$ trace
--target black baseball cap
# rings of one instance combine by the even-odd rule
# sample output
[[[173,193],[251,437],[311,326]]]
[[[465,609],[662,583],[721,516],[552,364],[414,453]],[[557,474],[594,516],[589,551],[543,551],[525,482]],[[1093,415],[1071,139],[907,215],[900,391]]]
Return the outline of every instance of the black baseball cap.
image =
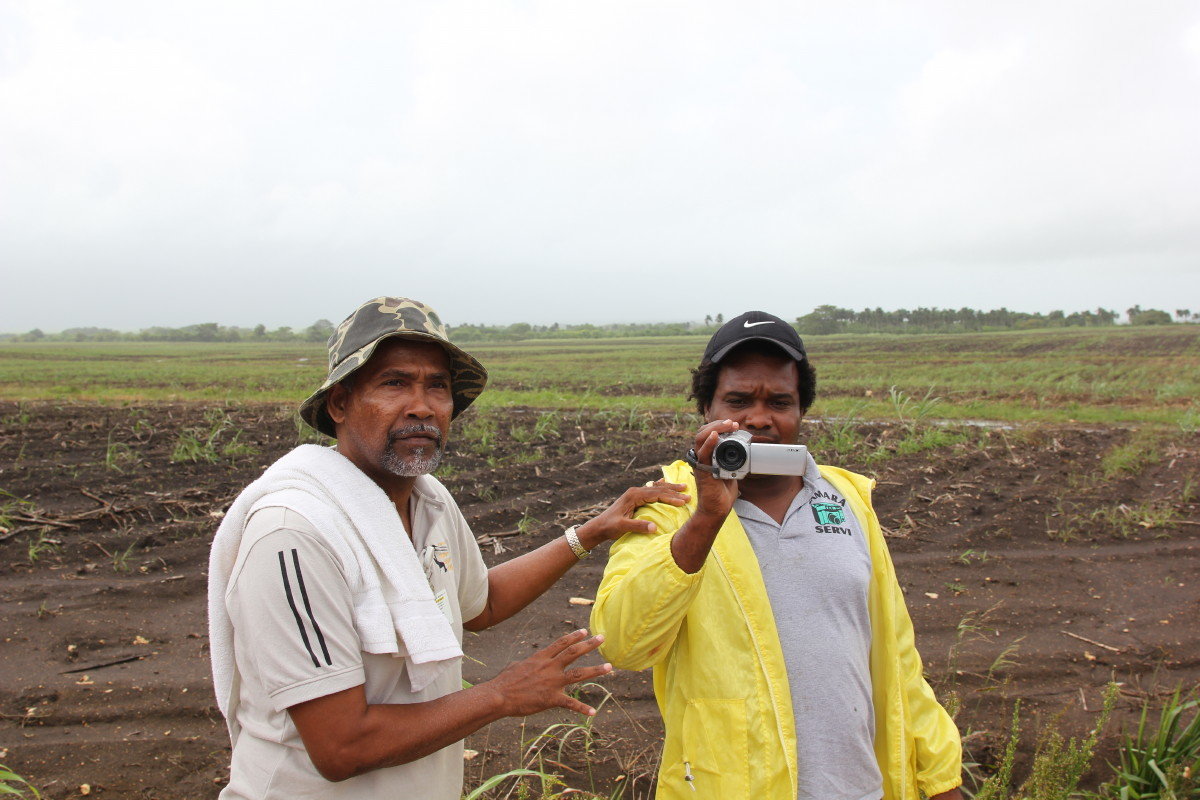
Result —
[[[780,318],[762,311],[748,311],[726,322],[710,339],[703,355],[702,363],[717,363],[736,347],[748,341],[757,340],[767,341],[779,347],[796,361],[806,361],[806,353],[802,340],[792,326]]]

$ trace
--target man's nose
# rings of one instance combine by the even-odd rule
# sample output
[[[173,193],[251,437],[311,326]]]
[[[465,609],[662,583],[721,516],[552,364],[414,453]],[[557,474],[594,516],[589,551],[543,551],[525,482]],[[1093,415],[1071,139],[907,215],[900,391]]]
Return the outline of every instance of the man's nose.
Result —
[[[765,430],[772,427],[771,417],[765,404],[753,404],[748,408],[741,424],[745,427],[757,430]]]
[[[434,416],[432,404],[430,404],[427,391],[422,387],[418,386],[414,390],[412,394],[411,400],[406,411],[406,416],[410,418],[423,420],[428,419]]]

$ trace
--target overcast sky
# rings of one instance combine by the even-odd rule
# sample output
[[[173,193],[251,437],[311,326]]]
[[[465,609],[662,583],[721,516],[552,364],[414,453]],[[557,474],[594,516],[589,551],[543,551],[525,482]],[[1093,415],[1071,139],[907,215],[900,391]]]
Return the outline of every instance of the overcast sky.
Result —
[[[124,329],[203,322],[304,326],[321,317],[338,321],[366,298],[392,293],[423,299],[455,323],[674,321],[760,308],[791,318],[825,303],[854,307],[966,306],[1026,310],[1145,307],[1200,309],[1200,5],[1195,2],[722,2],[269,2],[0,1],[0,332],[96,325]]]

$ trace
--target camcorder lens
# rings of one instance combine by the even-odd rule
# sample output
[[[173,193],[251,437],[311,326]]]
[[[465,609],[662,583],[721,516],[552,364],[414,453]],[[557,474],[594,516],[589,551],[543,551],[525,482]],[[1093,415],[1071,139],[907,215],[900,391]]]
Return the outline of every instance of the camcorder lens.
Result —
[[[713,458],[718,467],[728,472],[735,472],[745,464],[748,454],[747,448],[739,441],[727,440],[719,443],[715,449]]]

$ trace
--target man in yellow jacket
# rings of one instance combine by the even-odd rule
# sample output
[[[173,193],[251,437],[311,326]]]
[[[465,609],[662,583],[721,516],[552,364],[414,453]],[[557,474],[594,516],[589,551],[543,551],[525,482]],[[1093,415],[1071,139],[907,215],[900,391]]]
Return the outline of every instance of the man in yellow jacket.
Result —
[[[657,798],[791,800],[961,800],[961,747],[958,731],[924,679],[912,627],[870,496],[875,481],[839,468],[816,465],[809,455],[800,475],[750,475],[740,480],[720,480],[711,472],[712,455],[721,435],[742,429],[760,443],[796,444],[801,420],[815,397],[815,374],[795,329],[777,317],[754,310],[729,321],[711,338],[699,368],[693,371],[692,394],[706,422],[695,437],[694,468],[679,460],[663,469],[666,480],[686,486],[691,498],[685,508],[655,503],[638,513],[655,524],[655,532],[627,534],[613,546],[590,623],[607,638],[601,652],[618,668],[637,670],[653,667],[655,691],[666,733]]]

